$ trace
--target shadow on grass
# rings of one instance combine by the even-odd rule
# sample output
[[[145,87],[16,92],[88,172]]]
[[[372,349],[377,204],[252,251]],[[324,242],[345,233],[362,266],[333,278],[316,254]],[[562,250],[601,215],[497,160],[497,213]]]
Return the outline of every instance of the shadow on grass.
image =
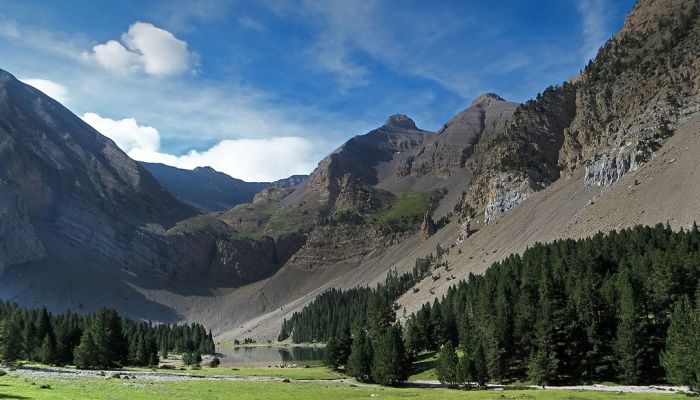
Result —
[[[435,358],[436,352],[427,352],[418,355],[415,360],[413,366],[413,375],[419,374],[434,368],[435,366]]]
[[[31,399],[31,397],[19,396],[18,395],[6,394],[0,393],[0,399],[11,399],[18,400]]]

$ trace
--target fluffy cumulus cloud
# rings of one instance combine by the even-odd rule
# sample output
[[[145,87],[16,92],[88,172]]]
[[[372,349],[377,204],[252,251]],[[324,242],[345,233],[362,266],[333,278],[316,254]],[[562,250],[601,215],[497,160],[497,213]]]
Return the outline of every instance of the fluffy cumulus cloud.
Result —
[[[31,78],[27,79],[21,79],[21,81],[41,91],[50,97],[57,101],[61,103],[65,103],[68,99],[68,91],[66,87],[56,82],[50,80],[35,78]]]
[[[116,120],[93,113],[87,113],[82,116],[83,120],[112,140],[133,159],[148,162],[161,163],[184,169],[192,169],[203,166],[208,166],[234,177],[248,181],[271,181],[295,174],[309,173],[315,165],[317,149],[309,140],[299,137],[277,137],[262,139],[248,139],[224,140],[204,151],[192,150],[181,156],[160,152],[160,136],[158,130],[152,127],[139,125],[136,120],[131,118]]]
[[[140,126],[135,119],[131,118],[116,120],[101,116],[95,113],[85,113],[81,118],[98,131],[111,139],[124,151],[129,153],[135,150],[153,152],[158,151],[160,147],[160,136],[158,130],[149,126]]]
[[[137,22],[130,26],[128,31],[122,35],[121,42],[116,40],[110,40],[105,43],[94,46],[91,52],[83,52],[83,57],[94,62],[111,72],[119,74],[126,74],[141,71],[147,74],[160,77],[181,74],[191,70],[196,60],[196,55],[190,52],[186,42],[177,38],[171,33],[166,30],[156,27],[149,23]]]

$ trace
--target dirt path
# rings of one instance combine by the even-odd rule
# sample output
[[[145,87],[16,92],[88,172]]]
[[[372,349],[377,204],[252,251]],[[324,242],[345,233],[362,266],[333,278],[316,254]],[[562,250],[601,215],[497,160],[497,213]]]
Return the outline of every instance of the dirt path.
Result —
[[[544,386],[546,387],[532,385],[528,388],[540,390],[568,390],[591,391],[600,391],[622,393],[647,393],[670,394],[682,392],[688,392],[688,387],[682,386],[657,385],[641,386],[622,385],[618,386],[612,386],[597,384],[592,385],[556,386]],[[415,387],[436,388],[444,386],[438,381],[422,380],[424,381],[415,381],[407,382],[405,385]],[[504,390],[504,385],[487,384],[489,390]]]

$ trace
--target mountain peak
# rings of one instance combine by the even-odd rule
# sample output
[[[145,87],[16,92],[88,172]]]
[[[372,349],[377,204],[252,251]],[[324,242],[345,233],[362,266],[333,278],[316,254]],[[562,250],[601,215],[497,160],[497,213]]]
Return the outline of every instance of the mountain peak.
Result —
[[[495,101],[505,101],[504,99],[495,93],[488,92],[480,95],[473,100],[470,107],[479,106],[487,106],[491,103]]]
[[[398,128],[411,129],[417,129],[414,121],[409,117],[403,114],[396,114],[389,117],[384,125],[386,127]]]

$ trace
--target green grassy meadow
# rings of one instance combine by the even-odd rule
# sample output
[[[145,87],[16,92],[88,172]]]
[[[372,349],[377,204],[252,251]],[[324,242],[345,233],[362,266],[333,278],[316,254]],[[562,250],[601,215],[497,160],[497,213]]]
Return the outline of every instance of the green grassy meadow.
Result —
[[[124,380],[101,378],[60,378],[31,381],[11,373],[0,378],[0,399],[57,399],[86,400],[120,399],[139,400],[164,399],[174,400],[183,399],[302,399],[306,400],[349,399],[365,399],[369,398],[390,399],[410,398],[415,399],[527,399],[577,400],[594,399],[657,399],[674,400],[688,397],[680,394],[626,394],[595,392],[525,390],[527,391],[471,391],[439,389],[391,388],[375,386],[356,385],[338,382],[313,382],[293,381],[289,383],[277,382],[225,381],[199,380],[175,382],[156,382],[136,379]]]

